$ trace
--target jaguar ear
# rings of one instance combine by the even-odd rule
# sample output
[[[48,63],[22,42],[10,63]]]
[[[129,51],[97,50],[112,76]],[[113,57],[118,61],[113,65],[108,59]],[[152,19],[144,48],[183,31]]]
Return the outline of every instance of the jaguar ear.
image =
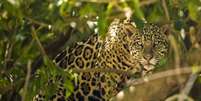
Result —
[[[130,23],[126,23],[128,24],[125,24],[124,29],[125,34],[126,34],[130,37],[136,33],[137,31],[138,33],[138,30],[135,26]]]
[[[165,34],[167,37],[170,33],[170,26],[167,24],[163,25],[162,24],[161,31],[161,32]]]

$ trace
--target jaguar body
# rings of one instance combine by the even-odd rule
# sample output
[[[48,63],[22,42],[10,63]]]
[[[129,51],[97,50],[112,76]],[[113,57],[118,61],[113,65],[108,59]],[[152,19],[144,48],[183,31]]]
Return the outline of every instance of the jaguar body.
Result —
[[[125,20],[115,19],[110,25],[107,33],[104,39],[100,38],[99,36],[95,34],[91,36],[85,41],[76,43],[76,45],[62,52],[55,57],[54,61],[57,65],[65,70],[77,69],[81,70],[92,69],[99,69],[105,70],[103,69],[120,70],[126,72],[128,71],[134,74],[146,75],[147,72],[152,71],[160,60],[165,57],[168,52],[168,44],[166,36],[158,26],[153,24],[145,24],[142,29],[135,27],[130,20]],[[131,77],[123,73],[96,71],[92,71],[90,72],[80,72],[76,74],[78,74],[77,81],[73,80],[74,90],[68,99],[65,99],[65,88],[60,89],[60,90],[53,98],[54,100],[63,101],[108,101],[112,97],[116,95],[125,86],[125,82]]]

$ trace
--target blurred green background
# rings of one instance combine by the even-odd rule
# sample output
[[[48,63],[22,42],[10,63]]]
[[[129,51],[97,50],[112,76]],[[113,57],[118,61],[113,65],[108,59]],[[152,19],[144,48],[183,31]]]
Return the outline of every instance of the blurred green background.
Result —
[[[0,100],[5,101],[19,101],[21,100],[30,101],[34,95],[38,92],[39,89],[45,89],[50,96],[55,90],[55,85],[50,85],[53,86],[49,88],[44,84],[48,82],[48,78],[60,74],[70,80],[65,82],[65,86],[70,90],[74,89],[70,81],[74,74],[65,72],[55,67],[51,61],[54,56],[63,49],[78,41],[80,41],[87,38],[90,34],[97,33],[101,36],[105,34],[111,21],[116,18],[124,18],[131,15],[131,19],[135,22],[137,26],[141,26],[143,22],[155,23],[162,25],[168,25],[172,33],[176,38],[178,44],[182,46],[181,51],[184,51],[184,54],[181,52],[181,64],[190,65],[200,65],[201,55],[201,1],[199,0],[1,0],[0,3]],[[201,96],[193,95],[195,93],[192,93],[193,98],[201,100]],[[199,90],[195,90],[196,94],[201,93]],[[199,77],[197,81],[200,82],[201,78]],[[69,95],[70,91],[66,94]],[[25,82],[27,80],[30,82]]]

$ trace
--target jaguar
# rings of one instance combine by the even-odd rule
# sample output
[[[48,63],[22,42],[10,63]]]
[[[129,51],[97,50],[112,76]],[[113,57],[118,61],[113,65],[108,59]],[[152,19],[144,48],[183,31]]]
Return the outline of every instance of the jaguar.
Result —
[[[168,52],[168,42],[167,37],[160,27],[154,24],[144,24],[143,28],[138,28],[128,19],[115,19],[110,25],[106,34],[105,39],[96,34],[91,35],[87,40],[82,42],[78,42],[73,46],[65,50],[60,53],[55,57],[54,62],[58,67],[62,68],[67,71],[72,70],[79,70],[83,71],[92,69],[88,72],[77,72],[77,80],[73,80],[74,89],[71,95],[66,99],[65,94],[67,90],[63,87],[59,87],[59,90],[51,100],[62,101],[107,101],[114,96],[125,87],[126,81],[130,79],[132,75],[126,75],[126,71],[135,75],[139,74],[143,76],[154,69],[156,65],[160,62],[160,60],[166,56]],[[34,97],[34,101],[38,101],[42,99],[40,95]],[[114,72],[119,70],[122,72]]]

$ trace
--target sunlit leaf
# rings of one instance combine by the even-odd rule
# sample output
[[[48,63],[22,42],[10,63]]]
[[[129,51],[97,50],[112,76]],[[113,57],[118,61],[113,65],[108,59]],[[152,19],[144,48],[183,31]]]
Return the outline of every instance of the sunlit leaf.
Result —
[[[199,9],[199,7],[200,7],[201,3],[199,3],[199,1],[198,0],[192,0],[188,2],[188,10],[189,10],[189,15],[191,19],[195,21],[199,20],[198,18],[200,17],[200,13],[201,13]],[[200,4],[200,5],[199,5]]]
[[[144,20],[144,15],[142,11],[141,12],[140,4],[139,0],[133,0],[134,14],[141,19]]]
[[[64,97],[68,98],[73,91],[74,89],[74,85],[73,87],[72,81],[68,80],[66,80],[64,84],[64,88],[66,88],[66,96]]]
[[[106,17],[103,13],[101,17],[100,15],[100,18],[98,20],[98,30],[100,34],[100,36],[103,36],[103,38],[106,34],[107,29],[108,25]]]

